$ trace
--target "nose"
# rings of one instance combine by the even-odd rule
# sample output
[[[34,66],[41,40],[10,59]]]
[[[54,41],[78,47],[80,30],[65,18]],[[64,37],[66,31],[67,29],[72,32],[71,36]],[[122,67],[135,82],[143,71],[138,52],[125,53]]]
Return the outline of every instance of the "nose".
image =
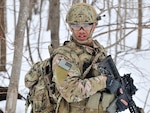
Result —
[[[81,26],[79,30],[80,32],[80,30],[84,30],[85,29]]]

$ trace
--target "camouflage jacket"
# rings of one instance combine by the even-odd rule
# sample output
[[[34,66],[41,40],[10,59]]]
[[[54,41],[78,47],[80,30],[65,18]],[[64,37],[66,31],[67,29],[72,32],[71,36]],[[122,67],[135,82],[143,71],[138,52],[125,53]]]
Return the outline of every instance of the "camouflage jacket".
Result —
[[[98,92],[102,92],[106,87],[106,78],[104,74],[97,71],[97,65],[100,61],[106,57],[106,53],[102,45],[101,45],[96,41],[94,39],[92,47],[83,45],[80,45],[72,41],[67,43],[67,44],[58,48],[54,50],[52,55],[53,59],[52,62],[53,80],[56,84],[56,86],[59,92],[65,101],[69,103],[73,104],[73,106],[77,106],[80,107],[82,102],[89,99],[92,95],[94,95]],[[87,70],[88,66],[90,69],[87,73],[85,77],[83,77],[83,76]],[[98,56],[98,59],[93,63],[92,63],[96,56]],[[82,107],[87,105],[85,101]],[[106,110],[106,108],[103,109]],[[74,111],[77,112],[79,111]],[[73,113],[75,112],[70,112]]]

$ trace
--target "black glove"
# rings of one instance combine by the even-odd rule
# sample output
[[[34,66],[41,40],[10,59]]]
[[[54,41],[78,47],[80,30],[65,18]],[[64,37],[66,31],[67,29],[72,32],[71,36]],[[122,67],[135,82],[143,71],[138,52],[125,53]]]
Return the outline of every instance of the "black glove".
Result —
[[[121,85],[118,81],[113,78],[109,76],[108,75],[106,82],[106,89],[112,94],[117,94],[119,89],[121,86]]]
[[[121,99],[126,100],[124,101],[128,102],[128,100],[125,94],[123,94],[119,96],[116,103],[117,107],[117,112],[119,112],[123,111],[129,107],[127,106],[121,102]]]

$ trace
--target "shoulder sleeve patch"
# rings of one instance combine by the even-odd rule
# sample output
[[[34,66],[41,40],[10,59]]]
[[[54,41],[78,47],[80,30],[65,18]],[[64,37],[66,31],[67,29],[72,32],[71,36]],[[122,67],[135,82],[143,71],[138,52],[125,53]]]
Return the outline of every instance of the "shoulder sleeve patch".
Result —
[[[59,63],[55,68],[55,74],[57,82],[60,83],[65,79],[66,79],[69,71],[72,65],[68,62],[67,61],[62,59],[62,61],[61,59]]]
[[[58,65],[63,68],[63,69],[68,70],[70,69],[72,65],[70,63],[63,59],[61,59]]]

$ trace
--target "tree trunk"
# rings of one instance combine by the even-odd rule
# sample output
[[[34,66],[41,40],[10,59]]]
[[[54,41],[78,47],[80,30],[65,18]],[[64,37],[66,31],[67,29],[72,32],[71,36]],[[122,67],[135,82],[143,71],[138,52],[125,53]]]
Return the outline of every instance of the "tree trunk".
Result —
[[[49,12],[50,19],[49,17],[50,23],[51,37],[51,43],[53,47],[53,48],[57,48],[59,45],[59,31],[60,17],[60,1],[58,0],[50,0],[50,14]]]
[[[140,49],[141,48],[142,38],[142,15],[143,17],[142,12],[142,0],[138,0],[138,38],[137,45],[137,49]]]
[[[5,0],[0,0],[0,71],[6,71],[5,64],[6,66],[6,46],[5,31],[5,25],[6,27],[5,23],[6,25],[5,20]]]
[[[72,5],[76,3],[79,3],[81,1],[79,0],[73,0],[72,3]]]
[[[18,91],[18,87],[20,75],[21,66],[22,58],[23,49],[24,37],[26,23],[28,15],[29,0],[21,0],[20,3],[20,9],[19,13],[18,22],[16,28],[15,34],[14,49],[14,55],[12,69],[10,82],[7,94],[6,111],[5,113],[15,113],[16,107],[17,97]]]

